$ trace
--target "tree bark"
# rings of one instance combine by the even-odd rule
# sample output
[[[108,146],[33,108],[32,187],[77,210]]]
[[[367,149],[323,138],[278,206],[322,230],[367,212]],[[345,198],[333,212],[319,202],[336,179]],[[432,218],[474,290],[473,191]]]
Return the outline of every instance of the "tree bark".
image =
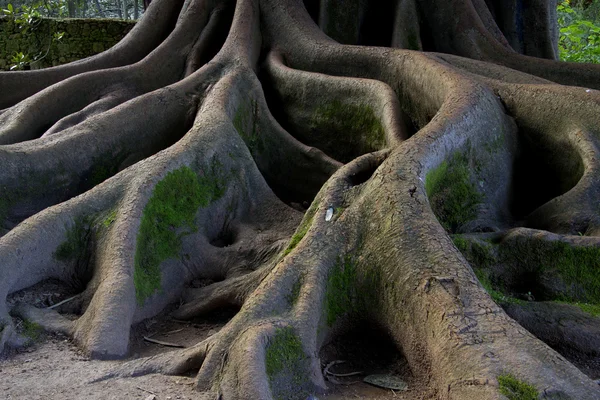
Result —
[[[541,340],[588,354],[598,321],[573,305],[600,306],[599,254],[598,93],[600,66],[556,62],[556,22],[551,0],[526,3],[474,0],[325,1],[271,0],[155,0],[135,28],[117,47],[89,59],[41,71],[0,73],[0,328],[0,349],[23,342],[12,318],[18,317],[71,336],[86,353],[102,359],[127,356],[131,326],[181,300],[173,317],[189,320],[230,305],[240,309],[222,330],[193,347],[127,363],[102,379],[151,373],[182,374],[197,370],[197,387],[210,399],[302,399],[327,389],[320,360],[320,350],[344,331],[366,321],[388,334],[430,396],[442,399],[500,399],[507,395],[503,377],[511,377],[547,398],[598,399],[599,385]],[[69,283],[81,291],[77,319],[22,303],[8,307],[8,296],[51,277]],[[190,286],[198,278],[217,282],[199,290]],[[568,328],[553,321],[571,317]]]

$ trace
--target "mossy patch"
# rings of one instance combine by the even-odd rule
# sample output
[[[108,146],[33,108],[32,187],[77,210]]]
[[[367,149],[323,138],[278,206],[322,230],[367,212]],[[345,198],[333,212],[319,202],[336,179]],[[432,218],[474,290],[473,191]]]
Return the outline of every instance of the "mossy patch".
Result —
[[[295,281],[293,285],[290,293],[288,297],[288,301],[291,305],[295,305],[299,298],[300,293],[302,286],[304,277],[302,276]]]
[[[516,377],[510,374],[504,374],[497,377],[499,383],[500,393],[507,397],[510,400],[537,400],[539,396],[537,389],[533,386],[516,378]]]
[[[34,342],[39,340],[43,332],[43,327],[38,324],[34,322],[28,320],[24,320],[22,327],[22,334],[29,339]]]
[[[102,221],[102,225],[106,228],[108,228],[113,224],[116,219],[117,214],[117,210],[115,209],[114,209],[110,211],[109,212],[106,216]]]
[[[584,303],[574,303],[572,304],[578,307],[583,311],[595,317],[600,317],[600,305]]]
[[[248,147],[252,154],[263,151],[264,149],[264,143],[258,131],[258,105],[256,100],[247,101],[241,101],[241,102],[236,111],[233,120],[233,125]]]
[[[90,218],[86,217],[80,217],[75,219],[73,225],[67,229],[66,236],[66,240],[60,244],[54,253],[54,256],[57,260],[65,262],[81,260],[85,255],[88,249],[88,243],[90,236]]]
[[[483,195],[479,192],[471,181],[471,169],[466,153],[456,153],[448,161],[444,161],[437,167],[431,170],[426,176],[425,187],[432,208],[438,219],[447,231],[454,232],[461,226],[477,217],[477,207],[483,199]]]
[[[119,166],[125,158],[125,154],[119,154],[115,157],[109,154],[104,155],[94,159],[94,165],[90,171],[88,178],[88,183],[91,188],[98,185],[116,174],[119,170]]]
[[[525,264],[538,276],[554,276],[564,282],[564,287],[560,293],[548,294],[555,297],[548,300],[558,300],[573,303],[581,302],[600,306],[600,247],[581,247],[558,241],[536,241],[522,244],[518,243],[502,247],[502,258],[507,262],[518,266]]]
[[[308,369],[308,359],[304,352],[300,339],[291,327],[277,329],[275,335],[270,339],[266,349],[265,360],[265,366],[271,389],[274,398],[278,400],[290,400],[294,399],[303,400],[307,398],[309,385],[306,372]]]
[[[317,133],[310,144],[322,149],[325,153],[342,162],[348,162],[363,154],[379,150],[386,146],[385,130],[370,104],[357,104],[335,100],[329,103],[323,104],[317,107],[312,118],[311,130]]]
[[[284,256],[290,254],[293,250],[301,241],[307,233],[311,226],[313,221],[314,215],[316,211],[316,207],[312,212],[308,211],[303,219],[303,220],[290,240],[290,242],[284,252]]]
[[[564,281],[569,287],[565,294],[566,300],[575,301],[583,301],[587,303],[600,304],[600,248],[592,247],[575,247],[563,242],[551,242],[549,245],[550,248],[546,255],[545,265],[541,266],[545,270],[556,270]]]
[[[194,219],[198,208],[205,207],[222,196],[224,192],[224,184],[221,177],[220,164],[215,158],[209,172],[200,177],[190,168],[186,166],[170,172],[155,187],[153,193],[144,209],[137,239],[137,248],[135,258],[134,281],[137,300],[141,304],[161,286],[161,278],[160,265],[163,261],[177,256],[180,250],[182,237],[195,231]]]
[[[341,317],[348,314],[353,314],[359,317],[363,317],[371,308],[375,306],[378,298],[378,288],[381,288],[381,277],[380,270],[376,268],[358,268],[358,264],[353,257],[349,255],[338,259],[329,274],[326,287],[325,308],[326,319],[327,325],[331,326]]]
[[[299,338],[291,327],[277,329],[275,336],[270,340],[266,350],[266,369],[267,375],[271,378],[284,370],[293,370],[297,369],[306,357],[302,348],[302,344]]]
[[[328,277],[326,291],[325,305],[326,319],[328,326],[333,325],[337,319],[348,312],[353,308],[355,300],[357,296],[356,289],[356,277],[357,275],[355,262],[349,256],[342,259],[338,259]]]
[[[456,247],[464,256],[471,265],[476,276],[484,288],[497,304],[522,304],[524,301],[508,295],[502,284],[491,279],[489,275],[489,268],[498,262],[497,251],[496,246],[484,241],[472,239],[468,239],[461,235],[453,235],[452,239]]]
[[[507,304],[523,304],[526,302],[506,294],[506,291],[501,287],[503,286],[496,283],[493,283],[486,271],[482,269],[478,268],[474,268],[474,272],[481,284],[495,302],[500,305]]]
[[[452,240],[457,248],[465,257],[470,264],[483,268],[491,266],[497,262],[497,258],[494,252],[494,246],[487,242],[476,240],[469,240],[460,235],[453,235]]]

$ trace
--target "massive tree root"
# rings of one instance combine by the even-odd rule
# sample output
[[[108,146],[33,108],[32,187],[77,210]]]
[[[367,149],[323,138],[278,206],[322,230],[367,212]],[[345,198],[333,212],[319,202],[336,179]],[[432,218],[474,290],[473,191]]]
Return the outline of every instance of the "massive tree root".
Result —
[[[42,71],[0,74],[0,189],[0,349],[23,344],[13,318],[21,318],[71,336],[90,356],[115,359],[127,355],[131,325],[154,316],[170,304],[182,300],[173,314],[178,319],[194,319],[226,306],[240,309],[224,329],[193,347],[129,362],[106,378],[152,373],[181,374],[197,370],[197,388],[209,398],[237,399],[306,398],[309,394],[327,390],[319,357],[320,349],[342,332],[360,323],[372,323],[386,332],[436,399],[498,399],[505,393],[501,376],[532,386],[545,398],[596,399],[600,394],[599,386],[552,348],[597,356],[599,320],[587,312],[600,304],[600,230],[597,129],[600,94],[586,87],[600,75],[597,67],[568,65],[530,57],[554,57],[552,35],[542,30],[525,43],[509,27],[511,18],[534,18],[543,27],[544,14],[518,13],[490,1],[457,1],[461,24],[450,21],[439,1],[386,1],[391,22],[386,41],[372,30],[373,6],[368,2],[349,2],[343,10],[333,1],[259,0],[175,2],[155,0],[135,31],[117,48],[91,59]],[[49,278],[62,280],[79,292],[75,301],[55,309],[39,309],[23,303],[7,307],[9,295]],[[445,51],[459,55],[341,44],[327,36],[312,22],[311,15],[331,37],[344,42]],[[190,288],[190,282],[201,277],[216,282],[203,288]],[[424,36],[423,24],[440,26]],[[573,67],[582,73],[563,79]],[[567,88],[552,81],[584,86]]]

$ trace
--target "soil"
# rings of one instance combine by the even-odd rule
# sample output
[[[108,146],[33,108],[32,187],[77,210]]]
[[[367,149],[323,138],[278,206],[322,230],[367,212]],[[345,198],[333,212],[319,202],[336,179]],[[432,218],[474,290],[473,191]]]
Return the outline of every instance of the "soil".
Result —
[[[122,363],[141,357],[146,357],[173,350],[173,347],[152,343],[149,339],[180,346],[189,347],[218,332],[238,310],[232,309],[219,311],[198,320],[178,321],[168,315],[177,305],[173,305],[161,314],[138,324],[132,329],[130,341],[130,356],[127,360],[111,361],[90,360],[66,336],[44,333],[37,333],[27,348],[5,352],[0,358],[0,399],[56,400],[83,399],[149,399],[155,396],[155,400],[195,399],[199,395],[194,389],[194,370],[187,376],[150,375],[132,378],[116,378],[97,382],[93,381],[115,369]],[[419,400],[433,398],[426,393],[425,386],[412,376],[406,361],[386,336],[376,329],[370,328],[363,331],[354,331],[341,335],[321,349],[323,368],[336,361],[328,370],[339,375],[358,371],[362,374],[345,377],[328,376],[330,392],[316,397],[320,400],[363,399],[376,400]],[[56,304],[73,296],[77,293],[68,285],[56,280],[47,280],[27,289],[17,292],[10,296],[9,303],[24,302],[43,308]],[[395,391],[374,386],[361,381],[368,374],[393,374],[409,384],[406,391]],[[194,282],[194,286],[204,286],[207,282]],[[20,321],[16,329],[26,329]]]

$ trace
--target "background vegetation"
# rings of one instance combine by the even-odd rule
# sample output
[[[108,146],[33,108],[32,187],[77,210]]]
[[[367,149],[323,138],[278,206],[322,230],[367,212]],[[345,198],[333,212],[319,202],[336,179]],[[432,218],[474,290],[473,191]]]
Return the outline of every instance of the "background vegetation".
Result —
[[[0,8],[5,10],[5,14],[12,12],[22,14],[27,14],[32,17],[75,18],[108,18],[131,19],[138,19],[143,12],[143,0],[0,0]]]
[[[591,62],[596,63],[600,62],[600,0],[565,0],[558,3],[558,19],[560,30],[559,48],[561,60],[565,61],[580,62]]]

